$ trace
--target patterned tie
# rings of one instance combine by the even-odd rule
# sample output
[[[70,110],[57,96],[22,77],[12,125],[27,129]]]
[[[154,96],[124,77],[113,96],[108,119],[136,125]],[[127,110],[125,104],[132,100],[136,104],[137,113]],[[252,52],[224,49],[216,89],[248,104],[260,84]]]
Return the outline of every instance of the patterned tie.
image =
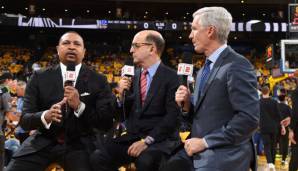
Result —
[[[146,95],[147,84],[147,80],[146,76],[148,73],[148,71],[147,70],[143,70],[141,74],[140,85],[141,93],[140,91],[141,95],[141,102],[143,106],[145,101]]]
[[[199,90],[199,95],[201,95],[203,89],[208,78],[210,71],[210,64],[213,62],[207,59],[205,62],[201,77],[200,81]]]

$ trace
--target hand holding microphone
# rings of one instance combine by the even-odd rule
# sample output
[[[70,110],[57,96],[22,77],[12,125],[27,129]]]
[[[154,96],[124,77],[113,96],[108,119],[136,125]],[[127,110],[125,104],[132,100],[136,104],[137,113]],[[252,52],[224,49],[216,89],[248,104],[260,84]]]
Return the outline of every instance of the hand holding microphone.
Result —
[[[175,100],[179,107],[180,107],[184,110],[182,111],[188,112],[190,107],[190,98],[191,94],[189,90],[186,86],[182,85],[180,85],[175,94]]]
[[[132,78],[134,75],[134,69],[133,62],[132,58],[128,58],[125,62],[125,64],[122,69],[121,74],[122,78],[120,80],[118,84],[117,90],[120,95],[120,100],[123,100],[123,98],[125,95],[127,90],[129,90],[131,86]]]
[[[70,86],[66,86],[65,88],[64,86],[64,96],[67,100],[67,105],[68,103],[69,107],[76,111],[78,108],[80,104],[79,94],[77,90],[78,89],[73,88],[75,87]]]
[[[119,97],[121,101],[125,90],[129,90],[131,86],[131,78],[126,76],[125,76],[121,78],[118,84],[117,90],[120,95]]]
[[[67,111],[69,107],[76,111],[78,108],[80,104],[79,94],[78,91],[74,86],[75,81],[76,79],[76,75],[75,68],[76,64],[72,62],[69,62],[67,66],[65,78],[64,87],[64,96],[67,100],[66,109]]]
[[[183,53],[183,62],[178,64],[178,69],[177,73],[180,77],[180,86],[177,90],[175,96],[175,100],[178,105],[181,109],[181,111],[185,111],[188,112],[190,107],[190,99],[191,93],[189,89],[189,86],[188,77],[192,76],[193,72],[192,58],[192,54],[188,52],[184,52],[186,53]]]

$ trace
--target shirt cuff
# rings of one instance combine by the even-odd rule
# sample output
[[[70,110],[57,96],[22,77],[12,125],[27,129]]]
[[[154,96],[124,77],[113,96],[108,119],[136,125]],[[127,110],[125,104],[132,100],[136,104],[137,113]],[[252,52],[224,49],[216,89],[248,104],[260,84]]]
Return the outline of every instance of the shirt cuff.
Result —
[[[150,145],[154,143],[155,139],[153,137],[149,136],[147,136],[144,140],[144,141],[146,145]]]
[[[205,138],[202,139],[204,144],[207,149],[209,146]]]
[[[74,110],[74,115],[79,118],[82,114],[84,111],[86,106],[85,103],[81,102],[78,109],[75,111]]]
[[[43,112],[41,116],[41,120],[43,124],[46,129],[50,129],[50,127],[52,123],[53,122],[47,123],[47,121],[45,119],[45,115],[48,110],[47,110]]]

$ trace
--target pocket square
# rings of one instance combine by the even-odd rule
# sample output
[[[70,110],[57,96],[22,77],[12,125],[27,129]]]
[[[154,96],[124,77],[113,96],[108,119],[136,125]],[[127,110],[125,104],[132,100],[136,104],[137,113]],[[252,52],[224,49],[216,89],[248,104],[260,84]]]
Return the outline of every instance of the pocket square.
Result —
[[[90,93],[86,92],[85,92],[80,95],[81,97],[90,95]]]

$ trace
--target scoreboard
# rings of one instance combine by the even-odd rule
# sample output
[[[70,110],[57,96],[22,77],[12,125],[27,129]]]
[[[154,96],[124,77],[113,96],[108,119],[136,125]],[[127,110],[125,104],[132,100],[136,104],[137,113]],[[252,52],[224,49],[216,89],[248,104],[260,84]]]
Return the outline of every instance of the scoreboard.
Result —
[[[190,22],[163,22],[155,21],[157,22],[149,21],[129,21],[109,20],[98,20],[97,23],[100,23],[99,28],[104,29],[124,29],[141,30],[145,29],[158,30],[173,30],[173,31],[177,30],[181,31],[182,30],[190,30]]]

